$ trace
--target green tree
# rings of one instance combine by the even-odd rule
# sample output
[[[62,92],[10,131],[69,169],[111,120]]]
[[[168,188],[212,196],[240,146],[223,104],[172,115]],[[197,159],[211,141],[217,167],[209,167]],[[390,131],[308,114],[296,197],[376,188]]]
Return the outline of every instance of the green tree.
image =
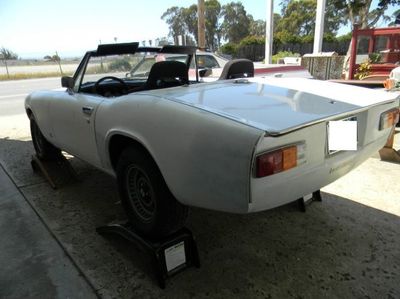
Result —
[[[167,9],[167,11],[163,13],[164,14],[160,17],[169,25],[169,34],[173,37],[175,44],[178,44],[178,36],[182,34],[182,36],[186,34],[186,25],[183,16],[183,8],[175,6],[172,7]]]
[[[392,19],[390,23],[387,25],[392,26],[394,26],[397,19],[400,19],[400,9],[396,10],[393,14],[391,18]]]
[[[212,50],[214,50],[219,47],[221,38],[221,30],[219,22],[221,15],[221,5],[218,0],[209,0],[205,2],[205,16],[206,38],[206,46]]]
[[[255,19],[251,16],[249,16],[250,21],[249,34],[249,35],[254,36],[265,36],[266,22],[263,20],[253,20]]]
[[[198,5],[194,4],[187,8],[182,8],[182,14],[183,22],[185,23],[185,27],[188,33],[190,33],[197,42],[198,36],[198,21],[197,10],[197,6]]]
[[[240,40],[249,35],[250,19],[246,12],[244,7],[241,2],[232,2],[227,4],[222,7],[222,17],[223,15],[222,32],[224,38],[230,42],[236,43],[240,42]]]
[[[266,21],[258,19],[259,20],[254,20],[252,16],[248,15],[250,22],[249,35],[252,36],[265,36],[266,25]],[[273,18],[273,26],[275,32],[277,27],[281,19],[281,15],[277,13],[274,13]]]
[[[373,1],[374,0],[330,0],[335,8],[338,10],[342,10],[345,14],[346,19],[350,22],[353,27],[356,23],[362,28],[367,28],[375,26],[382,19],[387,21],[391,19],[385,13],[389,6],[396,6],[400,5],[400,0],[380,0],[375,7]]]
[[[302,0],[300,1],[290,1],[284,10],[280,21],[277,26],[277,32],[285,31],[293,35],[298,36],[302,36],[311,34],[313,27],[315,23],[315,18],[316,0]]]
[[[282,16],[277,25],[276,32],[286,32],[285,35],[303,36],[312,35],[314,34],[317,3],[317,0],[284,0],[282,3]],[[341,24],[345,23],[346,19],[343,14],[344,7],[339,8],[335,6],[332,0],[328,0],[327,3],[325,15],[325,21],[324,32],[327,33],[336,34]]]
[[[333,1],[331,0],[327,0],[325,12],[325,16],[324,33],[327,34],[332,34],[336,35],[339,28],[343,25],[347,23],[347,20],[345,16],[345,9],[336,7]]]
[[[18,55],[10,50],[4,47],[0,48],[0,59],[3,60],[4,63],[6,68],[7,76],[9,79],[10,77],[8,68],[8,64],[7,61],[10,60],[14,60],[18,59]]]

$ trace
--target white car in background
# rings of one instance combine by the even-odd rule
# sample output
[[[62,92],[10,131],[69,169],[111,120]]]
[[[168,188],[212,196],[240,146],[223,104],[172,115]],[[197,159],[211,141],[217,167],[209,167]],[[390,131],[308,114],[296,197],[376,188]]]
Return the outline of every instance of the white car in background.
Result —
[[[308,78],[312,78],[311,74],[305,68],[300,65],[300,57],[288,57],[284,64],[265,64],[261,62],[254,62],[254,75],[257,77],[289,77]],[[208,76],[202,78],[202,81],[209,82],[217,80],[220,76],[225,65],[229,60],[215,53],[201,51],[197,51],[196,54],[197,64],[199,69],[205,68],[211,70]],[[194,68],[194,64],[192,62],[191,68],[195,69]]]
[[[196,53],[196,62],[192,59],[189,70],[189,78],[195,80],[196,80],[196,64],[198,70],[207,70],[206,75],[200,77],[200,82],[211,82],[217,80],[221,76],[223,68],[230,60],[215,53],[197,50]],[[257,77],[289,77],[308,78],[312,78],[311,74],[303,67],[299,63],[299,58],[294,56],[293,60],[289,60],[290,63],[284,64],[265,64],[261,62],[254,62],[254,75]],[[147,57],[145,61],[138,65],[130,72],[129,76],[134,76],[145,71],[149,72],[149,66],[158,61],[169,60],[176,60],[185,61],[186,57],[178,54],[172,55],[158,54],[156,55]]]
[[[209,71],[206,76],[201,78],[202,81],[207,81],[206,77],[207,78],[211,78],[211,81],[218,79],[222,72],[222,70],[225,65],[229,60],[218,55],[214,53],[196,50],[196,59],[192,59],[189,68],[189,78],[196,81],[196,62],[197,64],[197,69],[202,70],[207,69]],[[135,77],[148,73],[150,69],[153,64],[160,61],[171,60],[176,60],[184,62],[187,58],[187,55],[176,54],[172,54],[158,53],[153,55],[149,55],[142,61],[135,66],[127,75],[129,77]]]
[[[34,92],[26,98],[25,109],[31,123],[32,141],[38,157],[42,159],[56,159],[63,150],[116,177],[122,204],[133,226],[142,234],[154,236],[166,235],[182,227],[187,216],[188,206],[192,206],[234,213],[250,213],[274,208],[309,195],[347,173],[384,146],[398,119],[399,98],[393,94],[322,81],[297,78],[240,78],[236,61],[229,62],[228,66],[236,69],[232,75],[230,67],[223,71],[227,79],[204,83],[189,79],[189,68],[195,54],[195,48],[186,47],[140,48],[136,42],[127,44],[100,45],[97,50],[87,52],[73,77],[62,77],[62,85],[66,90]],[[351,141],[355,146],[354,151],[333,147],[333,122],[350,123],[355,130]],[[129,72],[148,58],[158,55],[177,58],[149,64],[149,68],[136,73]],[[250,74],[252,69],[243,69],[243,74]],[[340,135],[334,138],[341,139],[346,136]]]

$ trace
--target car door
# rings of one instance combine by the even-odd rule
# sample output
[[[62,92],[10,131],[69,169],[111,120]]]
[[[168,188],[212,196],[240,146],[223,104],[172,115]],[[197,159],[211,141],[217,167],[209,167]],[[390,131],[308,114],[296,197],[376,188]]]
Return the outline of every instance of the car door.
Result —
[[[100,167],[100,160],[97,148],[95,133],[95,116],[98,107],[105,98],[96,94],[82,92],[80,87],[84,78],[84,73],[86,69],[90,56],[87,54],[79,66],[74,79],[74,84],[73,88],[67,88],[57,100],[50,102],[49,111],[52,124],[52,133],[56,144],[62,149],[86,161],[95,166]]]
[[[95,166],[100,166],[100,161],[97,149],[95,134],[95,117],[97,108],[104,98],[98,96],[81,93],[77,93],[70,91],[65,91],[64,95],[56,101],[52,101],[50,105],[50,110],[53,128],[53,134],[57,144],[64,150],[86,161]]]

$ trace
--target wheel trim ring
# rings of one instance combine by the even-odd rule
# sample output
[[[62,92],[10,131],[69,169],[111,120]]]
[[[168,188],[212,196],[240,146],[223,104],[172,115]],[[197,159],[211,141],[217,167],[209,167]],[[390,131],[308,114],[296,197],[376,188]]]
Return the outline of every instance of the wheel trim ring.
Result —
[[[156,208],[155,193],[150,180],[144,171],[135,165],[132,165],[127,168],[126,173],[126,181],[125,181],[128,199],[130,205],[136,214],[142,222],[147,223],[151,223],[155,216]]]

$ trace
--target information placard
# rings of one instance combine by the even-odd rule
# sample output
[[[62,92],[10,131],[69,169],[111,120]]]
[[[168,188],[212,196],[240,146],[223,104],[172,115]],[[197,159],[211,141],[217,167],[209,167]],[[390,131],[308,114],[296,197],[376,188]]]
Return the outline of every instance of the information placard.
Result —
[[[186,261],[185,250],[185,246],[184,241],[182,241],[170,247],[166,248],[164,252],[165,254],[165,258],[167,270],[168,272],[172,270],[185,263]]]

